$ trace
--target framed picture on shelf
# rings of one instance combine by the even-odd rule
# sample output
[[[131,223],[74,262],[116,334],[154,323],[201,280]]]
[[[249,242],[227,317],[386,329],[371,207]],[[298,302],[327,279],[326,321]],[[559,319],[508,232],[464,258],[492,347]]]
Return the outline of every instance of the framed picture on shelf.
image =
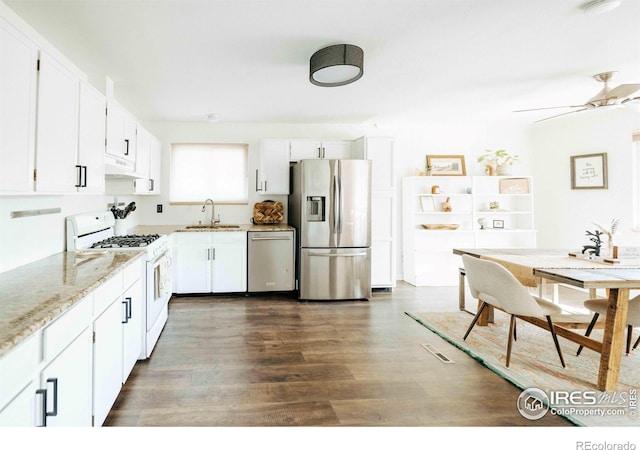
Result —
[[[432,176],[466,176],[466,171],[464,155],[427,155],[427,166],[428,174]]]
[[[504,178],[499,180],[499,194],[529,194],[529,178]]]
[[[435,212],[436,210],[435,201],[433,197],[434,196],[427,195],[423,195],[421,196],[420,197],[420,202],[421,208],[423,212]]]
[[[607,153],[598,153],[596,154],[575,155],[570,157],[571,169],[571,189],[608,189],[607,172]]]
[[[497,220],[493,220],[492,227],[495,229],[504,229],[504,220],[495,219]]]

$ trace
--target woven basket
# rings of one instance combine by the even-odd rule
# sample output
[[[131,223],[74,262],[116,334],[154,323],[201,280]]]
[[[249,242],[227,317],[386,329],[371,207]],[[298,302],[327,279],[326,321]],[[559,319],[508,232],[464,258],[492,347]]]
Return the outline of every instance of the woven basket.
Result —
[[[266,200],[266,201],[255,203],[253,210],[253,224],[277,224],[283,221],[284,213],[283,204],[278,201]]]

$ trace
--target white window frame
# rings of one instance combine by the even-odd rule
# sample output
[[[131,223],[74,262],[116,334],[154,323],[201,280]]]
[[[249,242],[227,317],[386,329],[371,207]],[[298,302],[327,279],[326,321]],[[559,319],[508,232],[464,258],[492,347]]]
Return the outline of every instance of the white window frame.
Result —
[[[633,178],[632,176],[633,190],[633,231],[640,231],[640,133],[634,133],[632,137],[632,144]]]
[[[248,204],[248,144],[224,143],[175,143],[171,145],[170,196],[170,204],[200,204],[210,197],[217,204]]]

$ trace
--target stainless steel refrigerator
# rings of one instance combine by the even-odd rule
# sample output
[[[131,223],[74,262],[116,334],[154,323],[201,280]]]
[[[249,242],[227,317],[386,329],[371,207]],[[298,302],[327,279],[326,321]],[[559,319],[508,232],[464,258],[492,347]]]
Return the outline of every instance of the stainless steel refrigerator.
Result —
[[[336,160],[318,159],[314,160],[303,160],[291,166],[291,191],[288,204],[289,224],[297,229],[296,270],[298,284],[299,298],[307,300],[333,300],[368,299],[371,295],[371,162],[366,160]]]

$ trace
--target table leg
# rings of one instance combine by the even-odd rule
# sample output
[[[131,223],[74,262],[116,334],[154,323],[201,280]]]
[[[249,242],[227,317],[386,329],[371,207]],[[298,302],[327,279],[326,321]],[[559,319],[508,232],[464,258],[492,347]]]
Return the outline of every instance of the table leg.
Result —
[[[601,356],[598,380],[598,388],[603,391],[614,391],[617,386],[621,357],[625,344],[624,339],[625,331],[627,324],[627,314],[629,295],[629,289],[625,288],[616,289],[610,288],[608,298],[608,310],[606,316]]]

